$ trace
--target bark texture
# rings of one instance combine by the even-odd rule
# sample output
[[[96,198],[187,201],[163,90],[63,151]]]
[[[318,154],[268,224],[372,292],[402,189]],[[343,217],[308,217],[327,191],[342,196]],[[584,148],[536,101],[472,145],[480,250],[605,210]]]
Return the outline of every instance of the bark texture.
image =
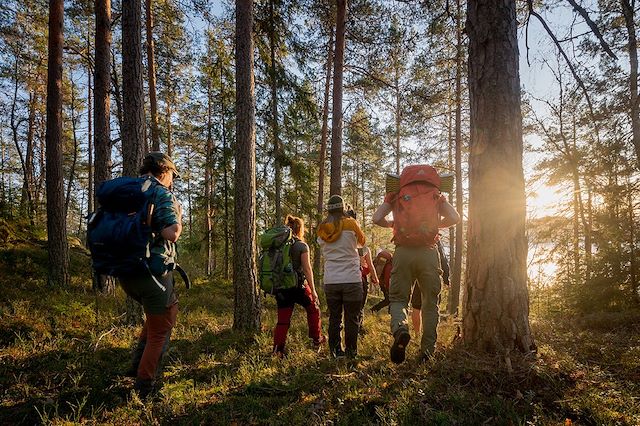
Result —
[[[235,291],[234,306],[234,329],[250,331],[258,331],[260,327],[260,300],[258,291],[255,255],[255,235],[256,231],[255,218],[256,197],[255,174],[255,106],[253,61],[253,41],[252,37],[253,19],[253,0],[236,0],[236,98],[237,118],[236,122],[237,142],[235,153],[235,163],[234,231],[235,237],[233,263],[233,278]]]
[[[122,58],[123,64],[122,68],[123,92],[123,117],[122,140],[123,164],[123,176],[137,176],[145,152],[144,129],[144,109],[142,66],[141,21],[141,0],[124,0],[122,4],[122,31],[123,47]]]
[[[529,307],[528,302],[526,261],[527,255],[527,244],[525,236],[525,196],[522,160],[523,145],[517,35],[516,6],[514,0],[469,0],[466,29],[469,37],[470,128],[469,214],[467,248],[466,290],[463,303],[463,337],[465,342],[478,350],[500,353],[507,357],[512,348],[527,352],[534,347],[528,320]]]
[[[342,163],[342,142],[343,120],[342,102],[343,100],[343,78],[346,24],[347,0],[337,0],[336,37],[334,59],[333,93],[332,114],[331,157],[330,178],[330,195],[341,195]]]
[[[49,9],[48,70],[47,74],[46,131],[46,188],[47,210],[48,250],[49,267],[48,284],[56,286],[66,286],[69,282],[69,260],[65,214],[64,201],[62,127],[62,82],[63,44],[64,40],[63,28],[64,5],[63,0],[50,0]]]
[[[160,141],[158,123],[156,83],[155,60],[153,33],[153,29],[154,23],[153,19],[152,0],[145,0],[146,24],[147,71],[148,79],[151,121],[151,145],[152,151],[160,151]]]

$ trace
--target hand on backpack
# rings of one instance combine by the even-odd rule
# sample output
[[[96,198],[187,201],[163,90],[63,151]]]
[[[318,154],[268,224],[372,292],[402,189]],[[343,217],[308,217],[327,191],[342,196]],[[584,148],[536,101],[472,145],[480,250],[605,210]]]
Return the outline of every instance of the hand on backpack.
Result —
[[[319,298],[317,292],[314,290],[312,295],[314,303],[319,307],[320,305]]]

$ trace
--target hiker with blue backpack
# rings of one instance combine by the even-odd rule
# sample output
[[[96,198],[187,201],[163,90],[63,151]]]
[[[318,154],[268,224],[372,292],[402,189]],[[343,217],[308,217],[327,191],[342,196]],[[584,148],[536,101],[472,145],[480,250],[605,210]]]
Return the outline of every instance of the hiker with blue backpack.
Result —
[[[174,287],[174,271],[177,267],[176,254],[176,243],[182,233],[181,206],[171,191],[174,178],[179,176],[175,165],[167,154],[152,151],[144,158],[139,178],[123,177],[104,182],[97,192],[100,209],[91,217],[88,229],[88,244],[92,254],[93,266],[97,273],[116,276],[127,295],[142,305],[145,315],[145,321],[133,354],[131,368],[126,374],[136,378],[134,388],[143,399],[156,390],[156,380],[161,359],[168,346],[171,332],[176,322],[178,302]]]
[[[374,213],[373,222],[381,226],[393,228],[393,240],[396,246],[393,258],[393,266],[390,285],[390,297],[391,329],[394,340],[390,350],[390,359],[397,364],[404,362],[406,349],[411,337],[408,328],[407,316],[412,284],[417,280],[421,294],[422,334],[418,361],[424,361],[431,357],[435,349],[439,316],[438,309],[439,294],[441,289],[440,262],[437,246],[439,229],[451,227],[461,220],[457,212],[440,192],[441,179],[434,167],[427,165],[412,165],[404,168],[395,187],[387,190],[383,204]],[[393,220],[386,220],[388,213],[393,213]]]
[[[290,269],[294,274],[294,285],[283,288],[286,278],[275,278],[275,288],[271,287],[271,292],[275,297],[277,305],[277,323],[273,333],[273,355],[279,358],[286,356],[285,345],[293,311],[296,304],[302,306],[306,311],[309,336],[312,340],[314,349],[319,350],[326,339],[322,333],[320,316],[319,299],[315,288],[313,274],[311,266],[309,248],[304,239],[305,228],[303,218],[288,215],[285,220],[285,226],[268,231],[260,239],[264,241],[275,235],[287,235],[282,244],[270,243],[266,251],[262,254],[260,263],[261,281],[269,281],[261,278],[269,273],[264,269],[277,270],[276,264],[281,256],[284,269]],[[270,256],[269,248],[273,248],[271,258],[265,259]]]
[[[357,248],[365,245],[365,237],[356,220],[348,216],[345,210],[344,200],[338,195],[334,195],[329,198],[327,206],[328,215],[318,227],[317,231],[318,239],[325,262],[323,279],[326,298],[329,311],[329,348],[333,356],[337,358],[346,356],[354,359],[357,355],[357,342],[359,331],[359,322],[363,296],[362,277],[360,267],[360,259]],[[343,311],[344,312],[345,348],[343,351],[340,333],[342,326]]]

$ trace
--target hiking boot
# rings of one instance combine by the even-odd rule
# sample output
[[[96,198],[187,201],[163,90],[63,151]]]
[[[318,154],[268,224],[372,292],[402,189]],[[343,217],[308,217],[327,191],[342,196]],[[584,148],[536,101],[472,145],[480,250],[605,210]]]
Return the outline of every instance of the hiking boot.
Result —
[[[405,329],[401,328],[394,333],[394,342],[390,350],[390,357],[392,361],[397,364],[404,362],[405,358],[405,354],[406,348],[411,338],[410,333]]]
[[[316,340],[313,341],[313,349],[317,352],[319,352],[322,347],[326,342],[327,340],[326,336],[322,335],[320,335],[320,337]]]
[[[352,360],[356,359],[357,357],[357,351],[355,350],[347,350],[345,354],[347,359]]]
[[[157,389],[153,380],[149,379],[137,379],[134,385],[134,389],[138,394],[141,400],[145,400],[157,392]]]
[[[429,352],[423,352],[419,354],[416,360],[416,363],[419,364],[424,364],[432,360],[433,358],[433,354]]]
[[[272,352],[272,356],[275,358],[281,359],[286,358],[287,354],[284,348],[285,347],[282,347],[274,346],[274,348]]]
[[[332,354],[335,359],[340,359],[344,358],[346,354],[345,353],[340,347],[336,348],[337,349],[332,350]]]

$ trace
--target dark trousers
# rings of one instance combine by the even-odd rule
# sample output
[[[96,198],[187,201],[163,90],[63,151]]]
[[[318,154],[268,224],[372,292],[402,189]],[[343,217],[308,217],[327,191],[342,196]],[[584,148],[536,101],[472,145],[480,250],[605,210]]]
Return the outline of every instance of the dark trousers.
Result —
[[[390,303],[389,297],[389,293],[388,289],[381,285],[381,289],[383,293],[384,297],[384,299],[379,302],[372,307],[371,310],[375,312],[376,312],[389,305]]]
[[[334,353],[342,351],[342,346],[340,333],[341,331],[343,314],[344,312],[345,332],[345,348],[348,354],[354,355],[357,354],[357,341],[359,329],[359,322],[363,296],[362,282],[354,283],[325,284],[325,292],[329,313],[329,326],[328,330],[329,344],[329,349]]]

